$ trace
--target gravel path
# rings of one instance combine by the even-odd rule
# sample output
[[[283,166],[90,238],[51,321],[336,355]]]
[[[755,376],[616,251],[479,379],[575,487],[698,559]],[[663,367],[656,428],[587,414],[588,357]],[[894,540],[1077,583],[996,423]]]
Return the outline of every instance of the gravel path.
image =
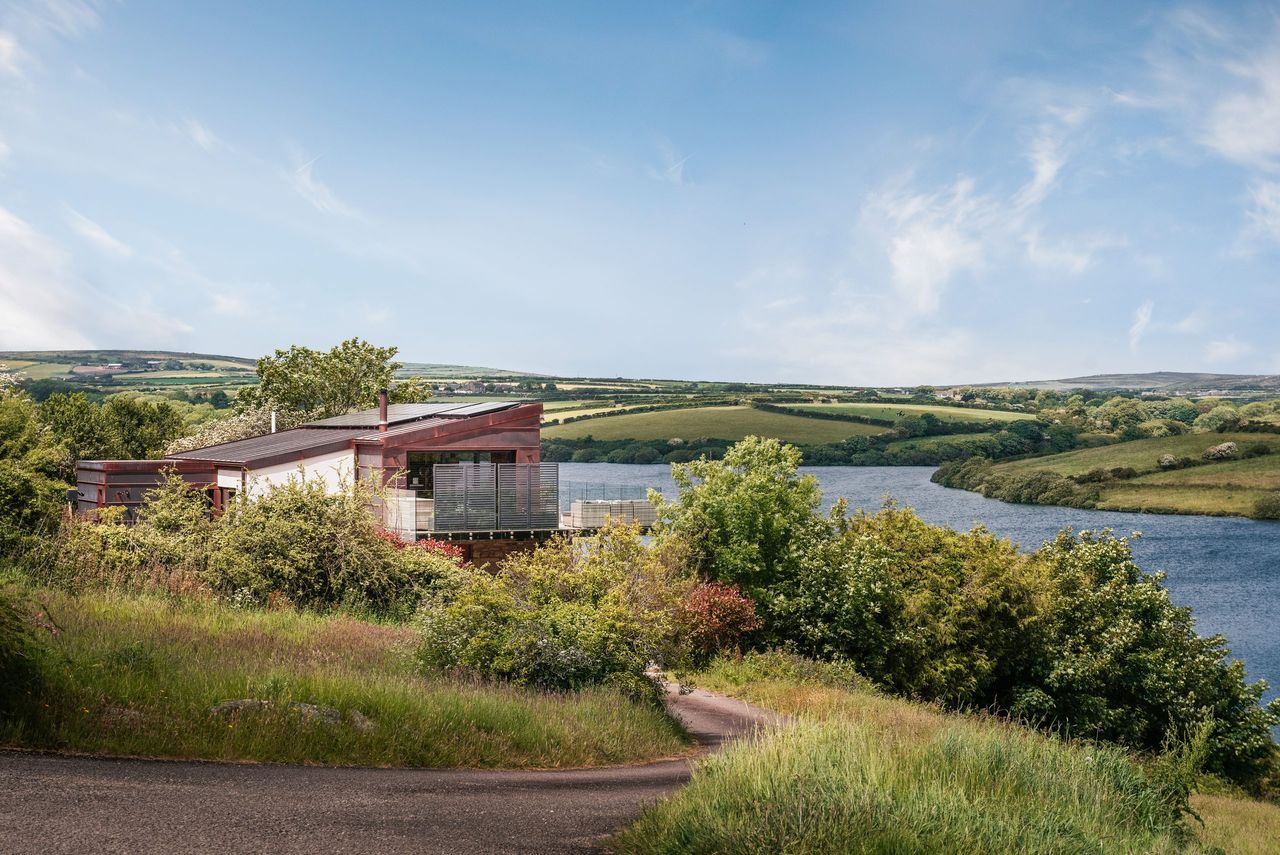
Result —
[[[642,807],[684,784],[690,773],[689,759],[604,769],[555,771],[502,771],[338,768],[89,758],[0,751],[0,852],[7,853],[260,853],[542,853],[595,851],[602,839],[634,819]],[[780,721],[777,715],[700,690],[682,697],[669,690],[668,705],[701,744],[711,750],[760,726]]]

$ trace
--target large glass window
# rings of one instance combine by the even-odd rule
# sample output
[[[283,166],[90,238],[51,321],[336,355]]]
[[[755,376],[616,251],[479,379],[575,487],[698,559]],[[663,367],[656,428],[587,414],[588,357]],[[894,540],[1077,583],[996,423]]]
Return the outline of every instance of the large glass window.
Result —
[[[416,492],[419,498],[434,498],[433,465],[438,464],[469,463],[515,463],[515,450],[506,451],[469,451],[407,452],[406,473],[407,488]]]

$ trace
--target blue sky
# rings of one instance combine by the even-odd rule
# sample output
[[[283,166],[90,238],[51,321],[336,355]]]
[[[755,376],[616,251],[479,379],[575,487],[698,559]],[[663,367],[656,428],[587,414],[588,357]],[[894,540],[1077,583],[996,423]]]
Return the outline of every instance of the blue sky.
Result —
[[[570,374],[883,384],[1049,378],[1105,371],[1182,370],[1280,373],[1280,7],[1266,4],[982,3],[358,4],[9,0],[0,3],[0,348],[145,347],[256,355],[294,343],[325,347],[352,335],[400,347],[402,358]]]

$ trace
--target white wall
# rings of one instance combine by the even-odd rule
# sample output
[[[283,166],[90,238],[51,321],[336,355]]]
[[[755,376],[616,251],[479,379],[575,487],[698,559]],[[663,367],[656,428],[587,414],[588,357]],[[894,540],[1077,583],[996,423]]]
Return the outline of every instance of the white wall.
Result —
[[[354,481],[355,467],[355,458],[353,450],[344,450],[305,459],[247,471],[245,481],[246,492],[250,497],[263,495],[272,484],[281,484],[304,475],[307,480],[323,479],[330,492],[337,492],[344,478],[348,483]]]

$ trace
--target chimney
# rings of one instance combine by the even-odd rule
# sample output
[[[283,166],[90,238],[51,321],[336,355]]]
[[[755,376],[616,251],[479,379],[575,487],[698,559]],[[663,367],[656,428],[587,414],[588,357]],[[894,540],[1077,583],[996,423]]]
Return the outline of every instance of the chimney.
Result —
[[[387,431],[389,419],[388,412],[388,394],[385,389],[380,391],[378,396],[379,408],[379,424],[378,428],[381,433]]]
[[[273,410],[271,411],[270,432],[273,434],[277,432],[277,411]]]

